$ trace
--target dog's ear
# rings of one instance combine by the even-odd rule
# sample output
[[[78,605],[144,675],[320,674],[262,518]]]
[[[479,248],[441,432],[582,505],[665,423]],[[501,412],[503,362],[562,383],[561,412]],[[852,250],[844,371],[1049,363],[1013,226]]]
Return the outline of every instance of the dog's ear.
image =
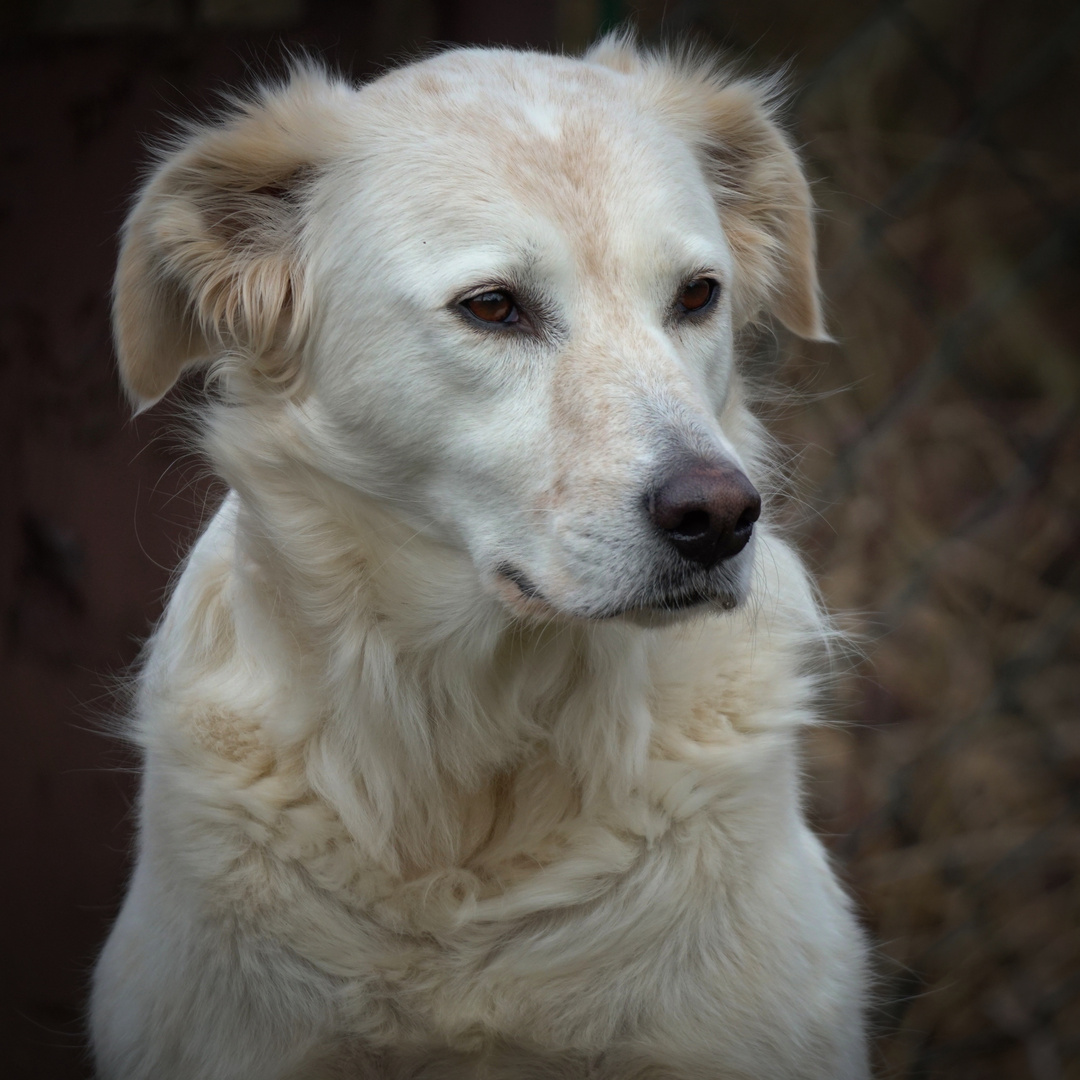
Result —
[[[122,380],[135,406],[144,410],[164,396],[185,368],[232,352],[256,362],[270,351],[295,348],[303,335],[307,314],[301,237],[305,191],[313,175],[331,156],[337,141],[341,97],[349,90],[314,67],[298,67],[285,85],[261,90],[217,123],[193,129],[166,154],[142,192],[125,225],[114,291],[113,322]]]
[[[639,74],[662,111],[702,154],[736,264],[736,280],[731,283],[736,319],[745,324],[767,309],[794,333],[811,340],[830,340],[824,327],[818,285],[812,199],[804,171],[790,140],[775,120],[779,82],[774,79],[738,79],[697,54],[640,53],[628,37],[618,36],[600,41],[588,58],[628,74]]]
[[[704,150],[721,211],[721,219],[737,265],[736,304],[745,319],[751,320],[764,306],[789,329],[807,340],[829,340],[823,321],[817,271],[812,197],[803,167],[788,138],[773,118],[772,88],[768,82],[738,81],[717,88],[707,99],[704,119],[707,135]]]

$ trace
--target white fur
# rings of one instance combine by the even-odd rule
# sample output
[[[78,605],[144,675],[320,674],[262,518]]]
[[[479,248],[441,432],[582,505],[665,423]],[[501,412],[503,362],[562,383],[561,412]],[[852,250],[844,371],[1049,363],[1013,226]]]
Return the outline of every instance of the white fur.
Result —
[[[103,1080],[270,1080],[359,1077],[738,1078],[866,1078],[864,946],[845,897],[800,810],[797,729],[811,721],[826,625],[800,561],[763,518],[748,549],[693,582],[715,605],[670,613],[655,579],[666,556],[642,509],[643,494],[678,454],[714,455],[762,479],[767,442],[746,407],[732,345],[738,327],[768,310],[804,336],[822,336],[805,179],[771,115],[767,87],[609,39],[583,60],[492,50],[448,52],[354,90],[309,69],[188,135],[161,160],[127,226],[115,301],[121,372],[138,403],[153,403],[187,365],[212,363],[218,392],[205,417],[205,447],[232,490],[188,558],[140,674],[133,728],[145,757],[138,860],[128,897],[96,971],[92,1009],[94,1047]],[[476,327],[456,304],[464,295],[495,286],[538,297],[535,333]],[[680,286],[706,269],[723,284],[715,311],[695,322],[671,314]]]

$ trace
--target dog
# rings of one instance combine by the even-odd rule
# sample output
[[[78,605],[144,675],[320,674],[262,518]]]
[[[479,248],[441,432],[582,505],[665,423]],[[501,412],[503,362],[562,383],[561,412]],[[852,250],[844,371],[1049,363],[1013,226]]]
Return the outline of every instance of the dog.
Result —
[[[593,1078],[597,1080],[856,1080],[869,1076],[864,1022],[868,951],[849,902],[801,811],[797,735],[814,718],[829,626],[806,571],[761,504],[771,445],[755,415],[737,353],[748,328],[770,317],[805,339],[823,339],[810,191],[796,153],[775,119],[776,82],[743,78],[685,51],[650,52],[613,35],[579,58],[499,49],[454,49],[391,71],[357,90],[309,61],[183,134],[161,156],[125,226],[115,288],[114,324],[122,381],[138,409],[157,403],[188,368],[208,373],[199,437],[229,493],[188,556],[134,686],[131,729],[145,759],[134,877],[94,975],[90,1032],[102,1080],[332,1080],[336,1078]]]

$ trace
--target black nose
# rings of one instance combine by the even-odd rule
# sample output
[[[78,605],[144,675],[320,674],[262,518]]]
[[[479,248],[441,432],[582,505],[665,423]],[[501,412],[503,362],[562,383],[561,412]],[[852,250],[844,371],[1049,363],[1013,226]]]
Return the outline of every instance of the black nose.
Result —
[[[760,495],[744,474],[734,467],[696,466],[668,479],[648,500],[648,512],[652,521],[684,558],[708,568],[739,553],[747,545],[760,512]]]

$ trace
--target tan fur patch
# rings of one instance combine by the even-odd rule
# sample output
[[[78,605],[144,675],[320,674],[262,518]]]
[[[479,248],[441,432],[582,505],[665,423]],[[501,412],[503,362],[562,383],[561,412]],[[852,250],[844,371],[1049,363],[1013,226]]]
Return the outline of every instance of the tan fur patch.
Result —
[[[269,772],[274,764],[274,754],[264,739],[257,721],[228,712],[211,709],[193,715],[190,721],[190,729],[194,740],[200,748],[228,762],[245,766],[261,774]]]
[[[342,88],[310,72],[298,72],[288,88],[266,89],[224,125],[204,128],[153,176],[125,227],[115,291],[114,322],[121,372],[130,396],[143,407],[153,403],[168,390],[186,365],[238,354],[253,361],[271,352],[279,355],[264,365],[262,374],[279,387],[293,384],[296,375],[281,353],[294,354],[307,328],[308,299],[297,241],[303,185],[310,172],[327,160],[335,147],[340,116],[331,104]]]

